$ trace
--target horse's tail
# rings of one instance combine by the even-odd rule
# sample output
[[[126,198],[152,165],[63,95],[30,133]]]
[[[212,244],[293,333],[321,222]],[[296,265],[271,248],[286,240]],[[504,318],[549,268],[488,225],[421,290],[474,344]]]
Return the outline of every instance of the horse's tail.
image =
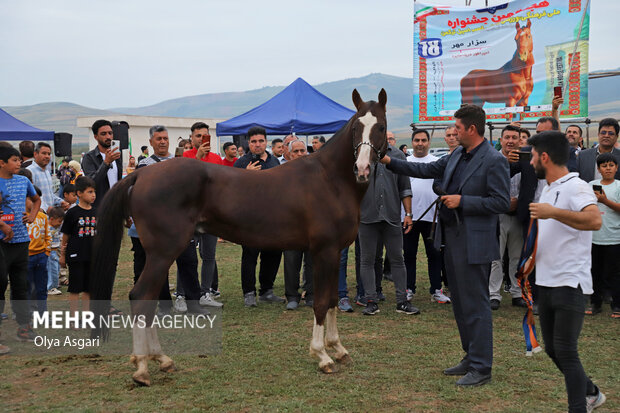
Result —
[[[109,330],[106,324],[101,321],[108,315],[122,237],[124,232],[123,225],[129,214],[129,201],[131,188],[135,183],[139,174],[134,172],[119,182],[110,189],[99,206],[97,213],[96,235],[94,239],[89,283],[90,287],[91,310],[95,317],[95,327],[90,334],[93,338],[100,336],[104,341],[108,338]]]

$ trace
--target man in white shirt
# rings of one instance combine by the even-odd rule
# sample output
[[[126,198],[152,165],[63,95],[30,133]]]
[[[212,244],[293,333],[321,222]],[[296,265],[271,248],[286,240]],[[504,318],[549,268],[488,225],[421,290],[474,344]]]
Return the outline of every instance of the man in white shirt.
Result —
[[[407,274],[407,292],[416,293],[416,258],[420,235],[422,236],[428,262],[428,271],[430,283],[430,293],[433,301],[443,304],[451,302],[450,298],[445,295],[442,290],[441,269],[442,265],[440,252],[434,247],[431,232],[435,208],[434,206],[418,221],[413,223],[411,231],[403,234],[403,243],[404,257]],[[411,189],[413,194],[412,201],[412,219],[417,220],[432,203],[436,200],[437,196],[433,191],[433,179],[426,179],[410,177]],[[407,157],[407,162],[420,163],[429,163],[439,159],[433,155],[429,154],[430,146],[430,135],[426,129],[415,129],[412,134],[412,146],[413,154]]]
[[[530,204],[530,213],[532,218],[538,219],[538,246],[536,260],[537,269],[538,305],[541,328],[546,352],[564,375],[568,398],[569,411],[589,412],[604,403],[605,397],[586,375],[579,359],[578,350],[578,338],[582,327],[585,308],[584,294],[592,294],[591,259],[592,231],[600,229],[602,222],[596,199],[591,187],[574,173],[568,171],[569,144],[564,134],[558,131],[546,131],[529,138],[528,143],[533,146],[531,163],[538,177],[546,179],[547,185],[543,189],[539,202]]]

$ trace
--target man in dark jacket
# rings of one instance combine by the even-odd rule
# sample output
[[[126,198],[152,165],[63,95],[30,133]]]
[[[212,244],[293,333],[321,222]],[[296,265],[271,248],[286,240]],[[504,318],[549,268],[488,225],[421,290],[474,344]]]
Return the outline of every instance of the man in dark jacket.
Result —
[[[113,134],[111,122],[104,120],[97,120],[92,126],[94,137],[97,142],[97,146],[92,150],[85,154],[82,160],[82,167],[84,174],[95,181],[96,185],[96,199],[93,206],[98,206],[109,189],[115,184],[122,179],[122,168],[121,153],[119,149],[112,149],[111,145],[113,138]]]

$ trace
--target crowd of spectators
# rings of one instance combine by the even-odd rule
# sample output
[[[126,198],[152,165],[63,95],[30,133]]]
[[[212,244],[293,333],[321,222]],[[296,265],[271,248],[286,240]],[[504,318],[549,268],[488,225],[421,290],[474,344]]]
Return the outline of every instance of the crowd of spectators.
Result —
[[[10,279],[14,313],[19,327],[16,335],[23,340],[32,340],[35,334],[30,324],[31,311],[45,311],[47,295],[62,295],[61,287],[66,285],[65,266],[69,267],[68,279],[71,310],[77,312],[80,295],[83,309],[88,307],[88,264],[90,257],[90,241],[96,232],[96,208],[106,192],[125,176],[141,168],[180,156],[214,164],[251,170],[270,169],[320,150],[327,140],[322,136],[313,137],[311,147],[294,135],[272,139],[270,146],[265,128],[253,127],[247,133],[247,149],[228,141],[222,147],[224,157],[213,151],[208,124],[201,122],[194,123],[187,139],[179,138],[175,154],[170,153],[166,126],[156,125],[150,129],[150,147],[143,146],[137,160],[131,155],[124,171],[120,151],[111,146],[113,135],[110,121],[100,120],[91,125],[96,147],[82,157],[81,163],[65,157],[55,174],[60,186],[56,192],[50,170],[51,146],[46,143],[20,142],[18,150],[6,143],[0,143],[0,186],[2,219],[0,223],[0,310],[4,310],[5,290]],[[408,178],[379,163],[376,179],[372,181],[361,206],[361,221],[356,247],[356,304],[365,307],[362,314],[375,316],[379,311],[378,303],[385,300],[381,285],[382,278],[395,282],[396,312],[419,315],[420,310],[412,304],[416,294],[418,242],[421,235],[425,246],[431,301],[440,304],[451,304],[444,250],[432,242],[436,221],[448,203],[435,204],[439,182],[429,178],[414,177]],[[561,135],[568,144],[567,170],[589,184],[602,217],[601,228],[593,232],[585,261],[593,289],[583,314],[594,316],[602,312],[604,303],[610,302],[612,319],[620,319],[620,180],[619,124],[614,118],[599,121],[597,147],[585,149],[582,128],[574,124],[568,125]],[[509,209],[498,215],[497,233],[500,255],[492,261],[488,285],[488,297],[491,310],[499,311],[502,300],[502,282],[513,306],[526,307],[515,274],[532,213],[532,208],[547,191],[548,182],[531,159],[531,132],[517,123],[503,127],[496,149],[510,165]],[[261,303],[286,303],[287,310],[296,310],[303,299],[308,307],[313,305],[312,260],[308,251],[268,251],[242,246],[241,276],[244,305],[254,307]],[[216,257],[217,235],[203,233],[195,237],[177,260],[178,271],[173,301],[167,282],[161,290],[159,311],[208,313],[207,307],[221,307]],[[439,159],[430,154],[431,136],[426,129],[414,129],[411,139],[412,154],[407,157],[407,145],[396,146],[394,135],[387,131],[388,157],[412,164],[436,163]],[[339,309],[344,312],[353,312],[346,282],[347,249],[343,249],[339,285]],[[144,253],[136,227],[129,230],[134,254],[134,280],[138,280],[144,266]],[[546,131],[560,131],[560,122],[554,117],[542,117],[536,123],[536,135]],[[461,144],[457,127],[447,127],[444,137],[450,156]],[[284,264],[284,297],[277,296],[273,286],[283,256]],[[533,292],[534,312],[538,313],[539,289],[534,271],[530,277]],[[456,225],[465,214],[462,203],[452,206]],[[203,259],[199,277],[197,251]],[[256,284],[256,265],[259,264],[258,290]],[[0,345],[0,353],[7,352],[9,347]],[[20,305],[30,299],[31,305]],[[412,171],[426,170],[416,167]]]

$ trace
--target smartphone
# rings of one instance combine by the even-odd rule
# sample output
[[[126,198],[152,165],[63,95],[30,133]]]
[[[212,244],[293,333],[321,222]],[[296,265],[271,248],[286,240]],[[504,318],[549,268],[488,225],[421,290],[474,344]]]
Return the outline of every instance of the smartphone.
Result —
[[[120,151],[120,141],[118,140],[112,140],[111,147],[110,146],[111,151]]]
[[[593,185],[593,190],[596,192],[602,193],[602,186],[600,185]]]
[[[209,145],[209,147],[211,143],[211,139],[210,135],[206,136],[203,136],[202,144],[206,144],[205,143]]]
[[[554,88],[554,98],[557,97],[562,97],[562,88],[561,86],[557,86],[555,87]]]
[[[184,152],[184,148],[182,147],[176,147],[175,152],[175,157],[182,157]]]
[[[532,156],[531,152],[525,151],[518,151],[519,161],[525,161],[530,162]]]

